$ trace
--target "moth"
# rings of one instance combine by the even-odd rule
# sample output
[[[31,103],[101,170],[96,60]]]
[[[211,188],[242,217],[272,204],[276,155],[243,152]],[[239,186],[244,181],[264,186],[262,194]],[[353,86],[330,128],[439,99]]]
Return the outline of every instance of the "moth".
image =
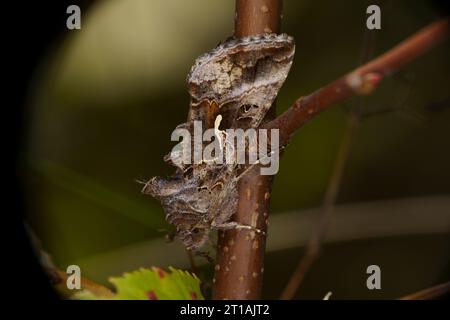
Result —
[[[285,34],[262,34],[257,36],[238,38],[230,38],[209,52],[197,58],[188,75],[187,82],[188,91],[191,97],[187,122],[177,126],[193,132],[193,121],[201,121],[203,128],[214,128],[218,140],[224,149],[229,142],[226,133],[219,128],[258,128],[265,118],[289,72],[294,57],[295,47],[293,38]],[[197,251],[208,242],[211,230],[235,228],[255,229],[254,227],[239,224],[230,220],[236,211],[238,202],[237,183],[246,171],[237,164],[219,164],[209,161],[187,164],[174,163],[173,156],[169,154],[163,159],[177,168],[175,172],[170,178],[154,177],[144,185],[142,192],[150,195],[159,200],[164,208],[167,222],[175,226],[176,235],[189,250]]]

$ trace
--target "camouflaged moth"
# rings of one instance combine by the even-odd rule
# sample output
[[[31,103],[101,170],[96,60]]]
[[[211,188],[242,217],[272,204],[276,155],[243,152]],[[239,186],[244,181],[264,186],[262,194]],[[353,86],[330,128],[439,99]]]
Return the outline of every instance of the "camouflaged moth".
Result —
[[[187,78],[188,90],[191,96],[190,107],[187,122],[177,126],[193,132],[194,121],[201,121],[204,128],[214,128],[217,141],[225,148],[229,142],[225,132],[219,128],[258,128],[272,105],[291,67],[295,49],[293,38],[285,34],[262,34],[257,36],[241,38],[230,38],[196,60]],[[173,153],[164,158],[166,162],[173,164],[177,171],[169,178],[154,177],[145,184],[142,192],[151,195],[160,201],[164,209],[167,221],[175,226],[177,237],[183,242],[187,249],[197,251],[208,241],[211,229],[243,228],[256,230],[253,226],[242,225],[230,220],[236,211],[238,202],[237,183],[239,179],[246,171],[240,165],[227,163],[219,164],[213,161],[199,161],[187,164],[174,161]]]

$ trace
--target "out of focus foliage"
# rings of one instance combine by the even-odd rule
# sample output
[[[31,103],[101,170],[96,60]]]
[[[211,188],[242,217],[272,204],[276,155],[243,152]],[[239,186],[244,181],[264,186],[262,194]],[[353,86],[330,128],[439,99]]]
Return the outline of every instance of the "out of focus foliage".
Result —
[[[170,137],[172,130],[186,119],[189,101],[185,86],[186,76],[195,58],[232,34],[234,17],[234,1],[185,0],[136,0],[132,1],[98,1],[86,12],[82,12],[82,30],[69,32],[58,42],[52,44],[30,87],[28,144],[23,148],[23,182],[28,195],[29,222],[58,266],[80,265],[84,276],[106,285],[108,277],[139,268],[155,265],[188,268],[188,260],[178,242],[167,244],[163,238],[168,229],[162,209],[157,201],[140,193],[141,185],[136,181],[170,173],[173,169],[161,160],[173,146]],[[410,197],[441,196],[448,197],[450,193],[450,149],[448,144],[450,116],[448,85],[450,81],[450,48],[447,42],[431,51],[383,83],[373,95],[336,106],[316,118],[304,127],[285,151],[275,180],[271,202],[271,220],[286,211],[298,211],[299,219],[307,208],[320,207],[346,123],[348,108],[359,106],[365,116],[356,134],[339,193],[338,204]],[[327,244],[324,253],[305,282],[300,294],[304,298],[317,298],[332,290],[334,298],[363,297],[392,298],[430,286],[438,279],[447,280],[449,233],[433,235],[393,236]],[[366,10],[371,1],[354,1],[344,5],[340,1],[284,0],[283,31],[295,37],[296,55],[290,74],[277,99],[277,112],[283,112],[296,99],[317,89],[357,66],[364,46]],[[430,1],[382,1],[382,29],[372,33],[371,58],[382,53],[440,16],[439,9]],[[276,298],[302,252],[303,242],[294,248],[281,245],[293,235],[286,231],[276,239],[280,245],[266,256],[264,298]],[[364,287],[365,268],[373,262],[381,265],[386,279],[381,292],[370,292]],[[211,279],[212,267],[200,268],[200,278]],[[378,221],[379,225],[395,226],[393,221]],[[433,219],[434,208],[429,210],[426,219]],[[347,225],[348,230],[361,229],[356,225]],[[361,225],[365,212],[361,212]]]

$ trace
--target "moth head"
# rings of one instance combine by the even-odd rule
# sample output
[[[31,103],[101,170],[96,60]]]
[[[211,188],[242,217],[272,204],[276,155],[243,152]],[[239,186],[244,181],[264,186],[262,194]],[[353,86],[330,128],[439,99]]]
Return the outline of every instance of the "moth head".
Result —
[[[148,182],[144,183],[144,187],[142,189],[142,193],[151,195],[151,196],[159,199],[164,197],[168,197],[173,195],[180,191],[180,187],[181,181],[178,179],[167,179],[159,177],[152,177]]]

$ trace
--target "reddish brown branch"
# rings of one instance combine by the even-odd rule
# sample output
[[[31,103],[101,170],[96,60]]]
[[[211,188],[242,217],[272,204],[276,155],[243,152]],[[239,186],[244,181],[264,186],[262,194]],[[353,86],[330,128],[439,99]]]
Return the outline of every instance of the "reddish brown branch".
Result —
[[[441,297],[450,292],[450,282],[446,282],[435,286],[430,288],[428,288],[412,294],[410,294],[399,299],[400,300],[424,300],[435,299]]]
[[[372,91],[383,77],[397,70],[410,61],[419,56],[438,43],[448,37],[449,27],[448,19],[436,22],[406,40],[393,49],[350,73],[327,86],[304,98],[300,98],[286,113],[266,126],[271,126],[275,124],[281,127],[283,144],[287,143],[296,130],[313,116],[333,104],[354,94],[366,94]],[[324,201],[324,213],[320,223],[309,242],[305,256],[301,259],[282,294],[280,299],[292,299],[308,271],[319,254],[321,243],[324,236],[329,218],[333,211],[333,205],[335,201],[344,166],[349,150],[351,134],[359,121],[355,114],[351,114],[348,128],[340,149]],[[280,125],[283,121],[288,121],[290,127],[286,128],[284,124]]]
[[[60,296],[65,299],[71,299],[75,293],[79,291],[79,290],[74,291],[67,288],[67,284],[66,284],[68,277],[67,273],[64,272],[55,268],[46,268],[46,271],[51,274],[51,278],[53,286]],[[86,290],[96,295],[107,297],[113,297],[115,293],[108,288],[83,277],[81,279],[81,286],[82,290]]]
[[[213,299],[259,299],[262,287],[262,279],[264,268],[264,257],[266,236],[245,230],[230,230],[219,234],[213,293]],[[238,223],[255,226],[261,230],[266,230],[269,207],[270,190],[272,183],[272,177],[259,175],[259,168],[255,167],[242,178],[239,184],[239,201],[237,211],[233,218]],[[240,37],[269,32],[279,32],[281,16],[281,0],[236,0],[235,36]]]
[[[341,141],[330,178],[327,187],[323,202],[323,206],[317,227],[312,234],[308,242],[305,253],[302,257],[284,289],[280,298],[285,300],[293,298],[313,264],[321,253],[323,241],[327,234],[329,222],[334,214],[334,208],[351,148],[353,138],[360,122],[359,111],[363,105],[364,100],[358,99],[357,103],[351,108],[342,141]],[[369,58],[373,49],[373,43],[374,33],[366,29],[359,64],[365,63]]]
[[[314,116],[330,107],[330,106],[356,94],[367,94],[377,87],[378,83],[386,76],[395,72],[405,65],[423,54],[433,47],[447,39],[449,35],[449,17],[435,22],[408,38],[389,51],[375,59],[309,95],[298,99],[288,110],[274,120],[263,126],[266,128],[280,128],[280,145],[287,144],[296,131]]]
[[[283,146],[288,143],[294,132],[315,115],[336,103],[356,94],[367,94],[375,89],[384,76],[391,74],[447,38],[449,34],[449,19],[444,19],[434,23],[406,40],[388,52],[313,93],[296,101],[287,111],[277,118],[263,125],[264,128],[280,128],[280,142]],[[261,291],[265,242],[265,236],[244,230],[230,230],[219,234],[217,262],[215,268],[213,299],[259,299]],[[253,169],[239,183],[239,206],[233,220],[243,224],[251,225],[263,230],[267,228],[268,207],[272,180],[271,176],[260,176],[258,168]],[[239,37],[266,32],[278,32],[281,18],[281,0],[237,0],[236,7],[235,35]]]

